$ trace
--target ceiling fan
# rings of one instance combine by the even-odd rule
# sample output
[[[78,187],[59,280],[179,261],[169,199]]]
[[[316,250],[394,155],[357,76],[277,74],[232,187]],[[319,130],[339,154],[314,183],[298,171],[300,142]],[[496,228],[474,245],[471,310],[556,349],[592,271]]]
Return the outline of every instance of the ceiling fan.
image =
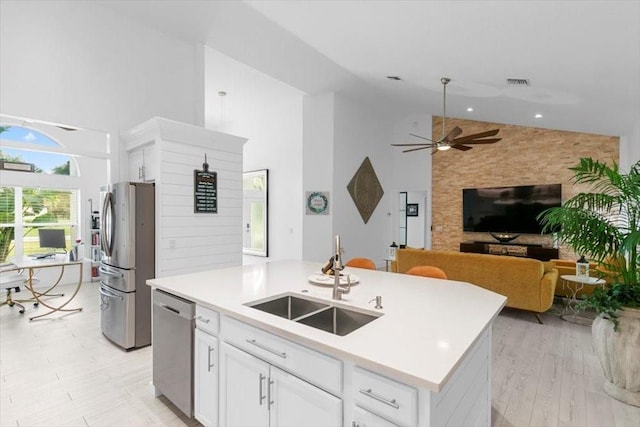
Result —
[[[469,145],[484,144],[491,144],[500,141],[502,138],[488,138],[498,134],[499,129],[495,129],[483,132],[465,136],[460,136],[463,132],[461,128],[456,126],[447,134],[445,133],[446,111],[446,86],[452,79],[444,77],[440,79],[443,86],[443,109],[442,136],[439,140],[435,141],[419,135],[411,134],[410,135],[430,142],[426,143],[390,144],[393,146],[415,147],[403,150],[404,153],[408,152],[421,150],[431,148],[433,154],[439,150],[444,151],[452,148],[464,151],[471,149]]]

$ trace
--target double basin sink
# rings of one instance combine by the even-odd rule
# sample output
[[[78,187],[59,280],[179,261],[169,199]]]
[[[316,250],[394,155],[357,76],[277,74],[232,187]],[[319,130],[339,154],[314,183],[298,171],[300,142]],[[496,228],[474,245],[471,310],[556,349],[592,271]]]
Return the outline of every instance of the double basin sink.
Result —
[[[271,300],[246,304],[255,309],[265,312],[322,330],[340,336],[344,336],[378,318],[382,314],[369,314],[358,311],[292,295],[276,296]]]

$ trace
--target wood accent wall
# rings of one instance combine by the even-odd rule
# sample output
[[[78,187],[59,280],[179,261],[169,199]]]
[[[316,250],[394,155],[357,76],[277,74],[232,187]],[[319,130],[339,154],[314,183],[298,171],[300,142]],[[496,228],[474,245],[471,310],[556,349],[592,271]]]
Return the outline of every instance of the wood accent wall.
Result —
[[[561,183],[563,201],[580,191],[571,182],[572,173],[568,168],[576,165],[581,157],[591,157],[611,164],[613,160],[619,162],[619,138],[615,137],[573,132],[560,131],[459,119],[446,119],[447,132],[457,126],[463,129],[463,136],[499,128],[502,141],[485,146],[477,145],[469,151],[451,150],[434,154],[432,166],[432,249],[459,250],[459,243],[465,241],[496,241],[487,233],[462,232],[462,189],[488,187]],[[541,235],[522,235],[511,243],[552,245],[552,237]],[[434,140],[440,139],[442,130],[442,118],[434,115],[432,125]],[[575,255],[569,248],[560,247],[560,257],[573,259]]]

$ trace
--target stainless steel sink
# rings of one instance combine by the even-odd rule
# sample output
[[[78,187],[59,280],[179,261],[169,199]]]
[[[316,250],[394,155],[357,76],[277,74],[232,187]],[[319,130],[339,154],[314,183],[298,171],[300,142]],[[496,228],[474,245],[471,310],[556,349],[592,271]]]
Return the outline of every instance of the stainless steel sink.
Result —
[[[248,304],[253,308],[288,319],[292,320],[324,308],[329,308],[328,304],[318,302],[289,295],[281,297],[254,305]]]
[[[366,314],[356,311],[334,306],[309,316],[299,319],[298,322],[319,329],[341,336],[344,336],[378,318],[378,316]]]
[[[248,303],[247,305],[253,308],[340,336],[344,336],[376,319],[383,314],[369,314],[343,307],[334,306],[329,304],[291,295],[286,295],[277,297],[271,300],[254,303]]]

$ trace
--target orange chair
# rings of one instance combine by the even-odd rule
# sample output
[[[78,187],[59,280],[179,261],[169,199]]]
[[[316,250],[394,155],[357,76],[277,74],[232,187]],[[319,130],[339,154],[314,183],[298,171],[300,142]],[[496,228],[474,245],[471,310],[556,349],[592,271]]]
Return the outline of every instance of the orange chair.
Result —
[[[445,272],[441,269],[437,267],[433,266],[428,266],[415,266],[409,269],[406,273],[407,274],[419,276],[430,277],[434,278],[447,279]]]
[[[374,262],[371,260],[367,258],[353,258],[349,260],[348,260],[345,265],[349,267],[361,268],[365,269],[376,270],[377,268]]]

